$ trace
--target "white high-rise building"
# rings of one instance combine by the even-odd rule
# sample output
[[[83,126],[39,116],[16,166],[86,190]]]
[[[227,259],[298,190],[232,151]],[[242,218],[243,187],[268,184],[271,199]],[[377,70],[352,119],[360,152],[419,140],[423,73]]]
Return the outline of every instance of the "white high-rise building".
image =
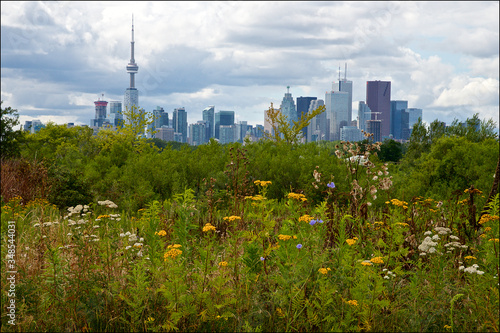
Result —
[[[330,126],[329,131],[329,135],[328,140],[333,141],[340,140],[340,128],[350,125],[349,112],[349,93],[340,91],[340,92],[331,91],[326,93],[325,98],[325,107],[326,117],[328,122]]]

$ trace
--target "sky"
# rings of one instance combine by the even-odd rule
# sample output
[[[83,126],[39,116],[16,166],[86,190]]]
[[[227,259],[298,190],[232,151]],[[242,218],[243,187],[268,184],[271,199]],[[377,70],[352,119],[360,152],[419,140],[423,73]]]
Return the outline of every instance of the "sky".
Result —
[[[481,119],[492,119],[499,125],[499,2],[385,2],[297,1],[145,2],[141,1],[125,2],[31,2],[1,1],[1,91],[2,107],[10,106],[18,110],[20,122],[37,119],[62,124],[73,122],[78,125],[88,125],[95,116],[94,102],[99,98],[108,101],[122,101],[130,80],[125,68],[130,59],[132,14],[134,19],[135,59],[139,67],[136,77],[140,106],[148,112],[161,105],[171,118],[174,108],[185,107],[190,124],[202,119],[202,110],[213,104],[216,111],[235,111],[236,121],[246,121],[251,125],[264,124],[264,112],[272,105],[279,107],[289,85],[292,97],[314,96],[324,100],[326,91],[330,91],[347,64],[347,79],[353,81],[353,117],[357,116],[358,102],[366,100],[366,81],[391,81],[391,100],[408,100],[409,107],[423,109],[423,120],[428,123],[436,119],[450,123],[455,119],[463,121],[477,113]]]

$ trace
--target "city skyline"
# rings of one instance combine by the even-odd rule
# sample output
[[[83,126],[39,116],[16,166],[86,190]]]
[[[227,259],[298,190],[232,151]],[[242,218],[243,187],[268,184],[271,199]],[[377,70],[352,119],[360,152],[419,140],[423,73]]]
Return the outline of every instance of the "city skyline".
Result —
[[[477,112],[483,120],[491,118],[498,123],[498,2],[423,3],[295,2],[232,2],[126,3],[122,4],[81,2],[74,3],[2,2],[1,26],[2,100],[19,111],[21,121],[39,119],[43,122],[86,124],[95,114],[94,102],[103,94],[106,101],[123,100],[123,93],[129,82],[124,66],[130,54],[130,17],[134,15],[136,52],[135,57],[141,68],[135,82],[140,95],[140,106],[150,113],[158,105],[170,114],[175,108],[185,108],[190,125],[202,119],[201,114],[208,105],[215,105],[216,110],[234,110],[238,121],[246,121],[253,125],[264,123],[264,111],[272,104],[278,106],[289,85],[292,97],[312,96],[322,99],[339,75],[338,67],[348,63],[347,79],[353,82],[351,117],[355,118],[358,102],[365,101],[366,81],[392,81],[392,100],[407,100],[411,107],[423,109],[426,123],[438,118],[448,123],[455,119],[463,121]]]

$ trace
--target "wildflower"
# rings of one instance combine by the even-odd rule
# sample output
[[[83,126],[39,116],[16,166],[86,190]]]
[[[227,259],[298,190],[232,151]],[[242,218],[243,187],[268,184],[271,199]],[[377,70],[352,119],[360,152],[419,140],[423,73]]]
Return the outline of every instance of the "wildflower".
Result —
[[[106,201],[98,201],[98,204],[102,206],[105,206],[109,208],[117,208],[118,206],[116,204],[109,200],[104,200]]]
[[[321,268],[318,270],[321,274],[325,275],[329,272],[327,271],[331,271],[331,270],[330,268]]]
[[[216,230],[215,226],[214,226],[209,223],[205,224],[205,225],[202,230],[204,232],[214,231]]]
[[[241,220],[241,217],[237,216],[230,216],[228,217],[227,217],[222,218],[226,221],[232,222],[236,220]]]
[[[474,264],[472,266],[465,268],[461,268],[464,266],[460,266],[459,269],[471,274],[475,273],[479,275],[483,275],[484,273],[484,271],[482,271],[478,270],[479,266],[480,265]]]
[[[267,258],[264,257],[260,257],[260,260],[263,261]]]
[[[307,199],[304,194],[294,193],[292,192],[288,194],[288,198],[290,199],[294,199],[300,201],[307,201]]]
[[[219,263],[219,266],[224,267],[228,265],[229,264],[225,261],[223,261]]]
[[[434,235],[432,238],[432,240],[440,240],[440,239],[439,235]]]
[[[361,262],[361,265],[366,266],[372,266],[372,263],[368,260],[364,260],[366,261]]]
[[[169,251],[164,254],[164,258],[165,262],[168,258],[172,258],[174,259],[181,254],[182,254],[182,251],[177,248],[171,248]]]
[[[345,303],[347,303],[352,306],[358,306],[358,304],[357,300],[350,300]]]
[[[277,308],[276,311],[278,315],[278,316],[282,317],[286,316],[285,315],[281,308]]]
[[[432,231],[426,231],[424,234],[424,236],[427,236],[432,235]]]
[[[110,215],[99,215],[97,219],[99,219],[99,220],[103,218],[110,218]]]
[[[306,214],[307,215],[304,215],[300,217],[299,218],[299,222],[304,222],[309,223],[312,219],[312,217]]]
[[[328,187],[332,189],[334,189],[336,187],[334,183],[335,182],[331,182],[327,184],[327,188]]]
[[[292,238],[292,236],[286,235],[282,235],[281,233],[278,237],[279,240],[286,241]]]
[[[166,248],[171,249],[177,249],[181,247],[183,247],[179,244],[173,244],[175,245],[170,245]]]
[[[432,241],[432,240],[429,236],[424,239],[424,241],[418,247],[419,250],[423,252],[427,252],[431,247],[437,246],[437,243]]]
[[[451,230],[449,228],[441,227],[436,227],[433,229],[441,235],[448,235],[446,234],[451,233]]]
[[[449,325],[444,325],[444,329],[450,329],[453,328]]]
[[[259,185],[257,186],[265,187],[270,184],[272,184],[272,182],[270,181],[263,181],[257,180],[253,182],[255,183],[253,184]]]
[[[315,224],[316,222],[317,224],[317,221],[313,219],[312,219],[309,223],[311,226]]]
[[[488,240],[494,242],[498,243],[499,241],[499,239],[497,238],[492,238]]]
[[[472,256],[465,256],[464,259],[467,260],[471,260],[478,259],[476,257]]]
[[[499,218],[499,216],[487,214],[484,214],[479,221],[479,224],[483,224],[493,220],[498,220]]]
[[[384,263],[382,257],[375,257],[370,260],[370,261],[377,264],[382,264]]]
[[[166,232],[165,230],[161,230],[157,232],[155,232],[155,235],[164,236],[166,236]]]
[[[346,239],[347,244],[350,246],[354,245],[356,242],[356,240],[354,239]]]
[[[404,227],[410,226],[406,223],[396,223],[396,225]]]
[[[302,244],[297,244],[296,248],[297,246],[297,249],[301,250],[300,249],[302,248]]]
[[[135,248],[142,248],[143,244],[141,243],[136,243],[132,246]]]

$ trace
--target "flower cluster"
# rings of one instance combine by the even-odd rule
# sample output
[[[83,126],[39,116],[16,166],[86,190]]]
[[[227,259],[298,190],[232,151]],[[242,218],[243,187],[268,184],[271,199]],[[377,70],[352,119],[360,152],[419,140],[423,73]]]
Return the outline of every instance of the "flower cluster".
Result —
[[[310,223],[308,224],[313,225],[317,223],[323,223],[323,220],[319,219],[315,220],[317,219],[313,219],[308,222]]]
[[[373,265],[371,261],[369,260],[365,260],[361,262],[361,265],[366,266],[371,266]]]
[[[484,224],[490,221],[497,220],[499,220],[499,216],[496,215],[484,214],[479,221],[479,224]]]
[[[332,270],[329,268],[321,268],[317,271],[320,273],[324,275],[325,275],[330,271]]]
[[[278,234],[278,239],[284,241],[286,241],[292,238],[292,236],[280,234],[279,236]],[[295,237],[296,239],[296,236]]]
[[[396,277],[396,274],[391,271],[387,270],[389,269],[383,268],[385,269],[381,270],[387,274],[384,277],[384,279],[390,279],[392,276],[392,278]]]
[[[291,199],[293,199],[304,202],[305,201],[307,201],[307,199],[304,194],[294,193],[292,192],[288,194],[288,198]]]
[[[372,261],[370,262],[377,264],[383,264],[384,262],[382,257],[375,257],[369,260]]]
[[[480,275],[484,274],[484,271],[478,270],[479,266],[477,264],[473,264],[472,266],[465,268],[465,266],[461,266],[460,265],[459,270],[463,270],[465,272],[472,274],[476,273],[476,274]]]
[[[409,208],[407,207],[408,203],[404,201],[401,201],[397,199],[391,199],[390,203],[388,200],[386,203],[387,204],[391,203],[392,205],[402,207],[405,209]]]
[[[165,230],[161,230],[157,232],[155,232],[155,235],[164,236],[166,236],[166,232]]]
[[[216,230],[215,226],[211,225],[210,223],[206,223],[202,230],[204,232],[214,231]]]
[[[352,239],[346,239],[347,244],[350,246],[354,245],[358,239],[359,238],[355,237]]]
[[[241,220],[241,217],[237,216],[230,216],[228,217],[224,217],[223,220],[227,221],[232,222],[236,220]]]
[[[102,206],[105,206],[109,208],[118,208],[118,206],[116,204],[109,200],[104,200],[106,201],[98,201],[98,204]]]
[[[245,196],[245,199],[249,199],[255,201],[261,201],[267,199],[261,195],[256,195],[254,196]]]
[[[219,263],[220,268],[221,267],[224,267],[228,265],[229,264],[225,261],[223,261]]]
[[[309,223],[313,218],[310,216],[306,214],[307,215],[304,215],[300,217],[299,217],[298,221],[299,219],[299,222],[304,222]]]
[[[263,181],[257,180],[253,182],[255,183],[253,184],[256,184],[258,186],[265,187],[273,183],[270,181]]]
[[[182,250],[180,250],[178,249],[182,246],[179,244],[175,244],[173,245],[169,245],[167,248],[170,250],[164,254],[164,258],[165,262],[168,258],[172,258],[174,259],[181,254],[182,254]]]
[[[348,300],[350,301],[346,301],[346,303],[352,306],[358,306],[358,304],[357,300]]]

